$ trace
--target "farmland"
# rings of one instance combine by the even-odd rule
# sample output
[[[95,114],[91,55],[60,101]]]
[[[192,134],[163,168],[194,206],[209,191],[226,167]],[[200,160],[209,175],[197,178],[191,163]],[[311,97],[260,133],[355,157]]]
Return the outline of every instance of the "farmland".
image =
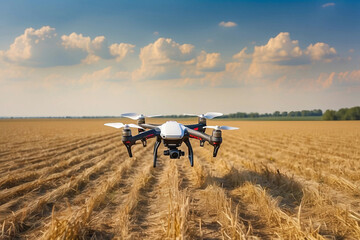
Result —
[[[119,121],[119,119],[35,120],[0,120],[0,222],[2,226],[1,239],[175,239],[360,239],[360,122],[341,122],[265,122],[227,121],[209,120],[208,125],[226,125],[240,127],[238,131],[223,131],[223,143],[216,158],[212,158],[212,147],[206,143],[203,149],[196,140],[191,140],[194,150],[195,163],[192,169],[186,155],[177,161],[162,155],[163,145],[159,148],[158,168],[152,168],[152,152],[154,140],[148,140],[148,146],[143,148],[140,142],[133,147],[133,158],[129,158],[121,139],[121,131],[103,126],[107,122]],[[160,123],[165,120],[155,119],[148,122]],[[187,119],[181,123],[192,123]]]

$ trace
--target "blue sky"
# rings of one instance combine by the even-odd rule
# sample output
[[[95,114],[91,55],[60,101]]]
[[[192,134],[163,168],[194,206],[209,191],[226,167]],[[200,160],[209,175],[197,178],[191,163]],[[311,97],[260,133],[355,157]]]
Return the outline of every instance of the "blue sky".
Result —
[[[247,111],[270,112],[277,110],[325,109],[330,108],[351,107],[360,103],[360,1],[354,1],[49,1],[1,1],[0,9],[0,116],[118,115],[122,112],[135,111],[146,113],[178,114],[184,112],[220,111],[225,112]]]

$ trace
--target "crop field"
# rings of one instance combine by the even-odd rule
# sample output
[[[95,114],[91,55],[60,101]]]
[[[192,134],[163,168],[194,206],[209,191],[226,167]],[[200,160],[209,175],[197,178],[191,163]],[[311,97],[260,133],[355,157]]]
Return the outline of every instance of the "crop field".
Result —
[[[190,167],[185,146],[180,147],[186,154],[181,159],[173,160],[163,155],[164,145],[160,145],[157,169],[152,167],[152,154],[154,139],[148,140],[148,146],[144,148],[140,142],[132,147],[134,158],[129,158],[121,139],[121,130],[103,126],[105,122],[123,121],[123,119],[40,120],[0,120],[0,209],[1,239],[360,239],[360,122],[257,122],[208,120],[208,125],[226,125],[240,127],[235,131],[223,131],[223,142],[216,158],[212,157],[213,147],[206,143],[202,149],[197,140],[192,139],[195,160],[194,167]],[[148,122],[161,123],[162,119],[147,119]],[[187,120],[178,120],[185,124],[198,122]]]

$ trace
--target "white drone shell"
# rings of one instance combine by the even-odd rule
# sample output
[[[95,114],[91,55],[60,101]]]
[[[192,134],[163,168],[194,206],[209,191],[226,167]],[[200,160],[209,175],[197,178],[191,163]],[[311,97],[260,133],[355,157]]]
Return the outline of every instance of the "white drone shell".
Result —
[[[163,124],[159,127],[161,131],[160,136],[164,139],[171,139],[176,140],[174,139],[179,139],[183,138],[184,134],[185,127],[181,124],[175,121],[167,121],[167,122]]]

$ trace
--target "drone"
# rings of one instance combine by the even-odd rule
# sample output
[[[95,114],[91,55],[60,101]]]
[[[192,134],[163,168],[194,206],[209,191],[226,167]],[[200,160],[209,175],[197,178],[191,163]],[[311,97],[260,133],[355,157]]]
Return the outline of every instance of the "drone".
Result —
[[[153,124],[145,123],[145,118],[158,117],[162,115],[152,115],[146,116],[142,114],[130,113],[121,114],[121,117],[125,117],[137,121],[137,124],[109,123],[103,124],[106,126],[113,127],[118,129],[123,128],[122,137],[122,143],[126,146],[129,156],[132,157],[131,146],[140,140],[145,148],[147,145],[147,140],[151,138],[156,138],[153,151],[153,167],[156,167],[158,149],[162,141],[167,150],[164,150],[164,155],[170,157],[170,159],[180,159],[180,157],[185,155],[185,152],[178,149],[184,142],[188,149],[188,157],[192,168],[194,164],[194,159],[192,147],[189,139],[192,138],[196,139],[200,141],[200,146],[204,148],[204,143],[207,142],[214,147],[213,150],[213,157],[216,157],[222,141],[222,130],[236,130],[236,127],[222,126],[207,126],[206,121],[208,119],[212,119],[223,115],[222,113],[212,112],[208,112],[204,114],[182,114],[185,116],[198,116],[198,124],[184,125],[175,121],[167,121],[162,124]],[[138,134],[132,137],[131,128],[138,128]],[[211,136],[204,132],[208,128],[213,129]]]

